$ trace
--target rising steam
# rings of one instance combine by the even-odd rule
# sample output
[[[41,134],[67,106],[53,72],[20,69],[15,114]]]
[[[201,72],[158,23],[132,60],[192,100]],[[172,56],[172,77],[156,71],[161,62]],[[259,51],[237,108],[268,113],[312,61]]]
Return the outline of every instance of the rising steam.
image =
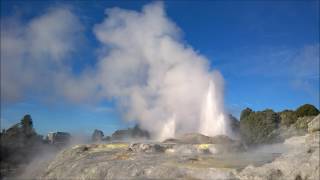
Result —
[[[102,101],[106,99],[115,101],[126,120],[136,122],[144,129],[150,131],[155,138],[163,139],[184,133],[197,132],[207,135],[228,134],[226,119],[223,108],[223,79],[218,71],[212,71],[208,60],[196,52],[188,45],[181,41],[180,30],[165,14],[163,3],[157,2],[144,6],[141,12],[116,8],[106,9],[106,17],[103,22],[94,26],[93,32],[101,45],[98,58],[94,65],[82,69],[81,73],[74,74],[72,71],[73,65],[64,59],[77,49],[79,42],[74,40],[80,38],[76,35],[81,34],[82,26],[79,19],[67,8],[51,10],[46,14],[27,23],[27,28],[19,28],[23,32],[15,32],[15,28],[4,30],[1,34],[1,76],[1,97],[18,98],[25,92],[48,92],[48,97],[57,96],[63,96],[72,101],[77,103]],[[54,26],[48,31],[48,23]],[[40,32],[52,32],[54,33],[38,33]],[[23,72],[22,76],[16,72]],[[20,49],[19,44],[23,45]]]
[[[204,57],[195,52],[192,48],[184,44],[179,41],[179,28],[171,21],[167,17],[162,3],[154,3],[145,6],[141,12],[132,11],[115,8],[107,10],[107,17],[103,23],[96,26],[94,30],[95,34],[102,44],[108,51],[102,57],[99,64],[99,69],[98,78],[106,96],[116,99],[120,107],[126,115],[126,119],[137,121],[143,128],[152,132],[154,136],[162,139],[175,136],[177,134],[189,132],[198,132],[207,135],[227,134],[227,125],[223,110],[223,95],[222,91],[223,79],[218,71],[210,72],[209,67],[208,60]]]

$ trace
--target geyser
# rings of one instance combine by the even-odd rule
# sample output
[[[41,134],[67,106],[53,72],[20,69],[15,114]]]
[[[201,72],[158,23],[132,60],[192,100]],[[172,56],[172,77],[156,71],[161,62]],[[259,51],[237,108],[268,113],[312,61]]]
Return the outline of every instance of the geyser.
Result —
[[[211,136],[221,134],[227,135],[227,127],[226,118],[223,112],[223,79],[219,72],[210,70],[209,61],[203,56],[196,52],[188,45],[181,41],[180,30],[165,14],[163,3],[158,2],[145,5],[141,12],[116,8],[106,10],[107,17],[102,23],[95,26],[94,31],[104,50],[98,63],[98,70],[94,77],[99,86],[99,94],[103,97],[111,98],[116,101],[125,119],[139,123],[140,127],[149,131],[154,138],[161,140],[185,133],[196,132]]]
[[[223,103],[219,102],[219,96],[221,96],[221,93],[212,80],[209,83],[208,89],[203,102],[201,116],[201,121],[200,132],[205,135],[211,136],[220,135],[229,135],[228,121],[227,121],[225,116],[223,112]]]
[[[175,115],[173,116],[166,121],[168,122],[165,122],[162,128],[162,130],[160,136],[158,136],[158,140],[159,139],[163,140],[169,137],[175,137],[175,128],[176,130],[175,125],[176,119]]]
[[[154,138],[163,139],[186,133],[197,132],[206,135],[226,134],[226,120],[223,114],[223,80],[219,72],[211,69],[208,59],[200,54],[182,40],[181,29],[165,15],[163,2],[156,2],[144,6],[140,12],[136,11],[117,8],[107,9],[105,19],[101,23],[94,25],[93,32],[100,44],[97,58],[94,64],[89,63],[81,72],[74,74],[72,64],[59,58],[67,56],[68,54],[57,52],[45,52],[40,48],[27,49],[16,56],[12,56],[11,53],[16,53],[16,49],[5,46],[8,50],[2,51],[5,57],[8,72],[23,72],[30,75],[24,76],[29,80],[24,80],[22,85],[26,88],[12,88],[19,89],[34,88],[38,91],[45,87],[45,91],[50,89],[50,94],[62,96],[75,103],[90,103],[105,102],[106,99],[115,102],[124,120],[137,122],[142,129],[148,130]],[[53,28],[54,33],[48,33],[52,47],[60,47],[60,43],[69,45],[69,39],[58,35],[66,33],[74,38],[71,34],[77,34],[80,22],[71,11],[65,9],[61,11],[53,11],[47,15],[30,22],[27,29],[20,39],[20,33],[1,33],[1,37],[6,34],[11,38],[3,38],[8,45],[12,41],[24,45],[37,43],[35,47],[41,42],[47,44],[48,37],[36,32],[46,32],[46,20],[60,22],[61,16],[66,17],[68,23],[58,24],[57,28]],[[39,82],[40,86],[29,86],[28,82]],[[29,66],[23,66],[26,56],[30,61]],[[12,67],[20,67],[24,69],[12,70]],[[73,48],[61,48],[67,49],[71,52]],[[37,74],[45,74],[38,78]],[[73,29],[76,31],[69,31],[69,28]]]

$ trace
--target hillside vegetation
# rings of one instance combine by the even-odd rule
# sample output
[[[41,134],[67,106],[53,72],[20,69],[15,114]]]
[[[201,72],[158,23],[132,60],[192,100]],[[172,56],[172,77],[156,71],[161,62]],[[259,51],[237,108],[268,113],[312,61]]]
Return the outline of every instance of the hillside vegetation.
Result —
[[[281,112],[275,112],[271,109],[267,109],[263,111],[256,111],[256,112],[249,108],[244,109],[241,114],[240,119],[240,131],[242,140],[248,145],[254,144],[269,143],[276,139],[281,134],[287,133],[287,136],[293,135],[297,135],[297,132],[306,132],[308,127],[308,123],[317,115],[319,114],[319,110],[314,106],[309,104],[306,104],[299,107],[295,110],[285,110]]]

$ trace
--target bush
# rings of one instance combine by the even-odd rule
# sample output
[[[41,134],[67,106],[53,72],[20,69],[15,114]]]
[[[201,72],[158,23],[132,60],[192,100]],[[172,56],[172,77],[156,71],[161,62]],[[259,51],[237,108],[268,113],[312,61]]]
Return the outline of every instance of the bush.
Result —
[[[303,105],[298,108],[297,109],[295,112],[297,116],[297,117],[310,116],[315,116],[319,114],[319,110],[314,106],[309,104],[304,104],[306,105]]]
[[[289,127],[290,125],[295,123],[296,122],[298,118],[295,112],[296,111],[289,110],[285,110],[279,113],[281,121],[281,125]]]
[[[254,112],[251,110],[253,109],[248,108],[244,109],[241,113],[240,118],[240,120],[246,117],[252,112]]]
[[[273,111],[269,109],[259,112],[250,111],[249,109],[245,109],[241,114],[240,125],[240,130],[241,136],[245,143],[249,144],[257,144],[267,142],[269,141],[268,136],[271,132],[277,128],[280,121],[280,116],[276,113]]]
[[[33,124],[31,116],[28,114],[24,116],[21,121],[22,131],[26,138],[27,136],[28,138],[35,135],[35,132],[33,128]]]

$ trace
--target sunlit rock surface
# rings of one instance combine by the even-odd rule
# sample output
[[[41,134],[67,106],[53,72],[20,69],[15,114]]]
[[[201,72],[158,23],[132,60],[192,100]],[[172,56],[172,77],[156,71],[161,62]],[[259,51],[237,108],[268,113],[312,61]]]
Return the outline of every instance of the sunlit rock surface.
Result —
[[[224,178],[234,178],[233,169],[229,168],[224,169],[224,166],[229,166],[221,160],[210,157],[206,151],[210,147],[206,144],[192,144],[177,147],[173,144],[137,143],[133,144],[123,143],[112,143],[114,144],[82,145],[77,145],[60,153],[48,166],[45,170],[33,175],[39,178],[58,179],[66,179],[70,178],[83,179],[105,179],[150,178],[194,178],[207,179],[213,176]],[[215,164],[225,170],[218,170],[211,164]]]
[[[308,125],[308,132],[312,133],[313,132],[320,131],[320,115],[316,116]]]
[[[104,144],[92,144],[76,145],[61,152],[52,160],[48,163],[43,163],[40,169],[25,173],[24,178],[57,179],[146,179],[175,179],[179,178],[184,179],[317,179],[319,175],[319,130],[302,136],[296,136],[286,139],[284,143],[262,146],[254,150],[244,148],[240,142],[232,140],[225,136],[210,137],[199,134],[188,134],[180,136],[175,139],[169,139],[162,142],[138,142],[130,143],[124,142]]]
[[[310,120],[308,124],[308,129],[309,133],[303,136],[297,136],[286,139],[283,144],[287,147],[288,151],[280,156],[270,163],[264,165],[259,167],[249,166],[237,174],[237,178],[242,179],[251,179],[255,180],[270,179],[306,179],[315,180],[320,178],[320,153],[319,149],[320,137],[320,130],[319,126],[320,116],[319,114],[318,116]]]
[[[249,166],[244,169],[237,177],[241,179],[258,179],[256,180],[265,179],[308,179],[315,180],[320,178],[319,170],[320,172],[319,165],[319,131],[314,133],[305,135],[306,136],[293,137],[286,140],[284,144],[289,146],[289,152],[282,155],[271,163],[266,164],[260,167]]]

